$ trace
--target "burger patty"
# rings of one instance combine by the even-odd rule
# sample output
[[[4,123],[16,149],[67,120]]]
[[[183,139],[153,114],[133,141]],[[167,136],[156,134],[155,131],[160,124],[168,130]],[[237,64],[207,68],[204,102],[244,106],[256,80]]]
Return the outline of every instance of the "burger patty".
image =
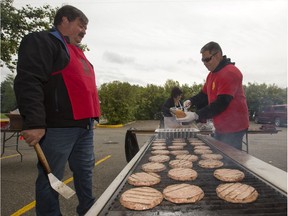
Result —
[[[163,163],[169,161],[170,159],[171,158],[167,155],[156,155],[149,157],[148,161],[149,160],[151,162]]]
[[[203,159],[208,159],[219,160],[223,159],[223,156],[220,154],[213,154],[209,153],[211,154],[202,154],[201,157]]]
[[[151,154],[156,155],[169,155],[170,153],[170,151],[168,150],[155,150],[151,151]]]
[[[161,146],[152,146],[151,149],[154,150],[167,150],[167,147],[163,145]]]
[[[190,145],[194,146],[198,146],[205,145],[205,143],[201,141],[196,141],[198,142],[192,141],[194,142],[190,142]]]
[[[181,181],[185,181],[194,180],[196,179],[198,175],[196,171],[192,169],[188,168],[174,168],[170,170],[169,169],[168,176],[172,179]]]
[[[176,158],[178,160],[187,160],[193,162],[197,161],[198,160],[198,156],[190,154],[186,154],[182,155],[177,155]]]
[[[166,166],[165,165],[161,163],[149,162],[150,163],[143,164],[141,168],[142,168],[143,171],[148,172],[160,172],[166,169]]]
[[[203,150],[210,150],[210,147],[205,145],[201,145],[197,146],[194,146],[194,150],[198,149]]]
[[[206,160],[200,160],[198,163],[199,166],[203,168],[218,168],[224,165],[223,162],[222,162],[218,160],[214,160],[208,159]]]
[[[197,154],[209,154],[213,153],[211,150],[207,149],[198,149],[194,150],[194,153]]]
[[[187,150],[173,150],[169,152],[171,153],[169,154],[176,155],[189,154],[189,151]]]
[[[163,198],[163,197],[162,193],[155,189],[150,187],[136,187],[138,188],[133,188],[126,191],[121,195],[120,200],[121,205],[129,209],[136,210],[145,210],[150,209],[158,205],[162,202]]]
[[[161,181],[160,175],[159,175],[155,173],[138,172],[133,174],[128,177],[128,183],[135,186],[151,186],[157,184]]]
[[[216,169],[213,174],[214,176],[215,177],[220,180],[226,182],[235,182],[243,180],[243,179],[245,176],[245,175],[242,171],[235,169]]]
[[[166,143],[158,142],[160,143],[156,142],[151,144],[153,145],[151,146],[166,146]]]
[[[168,149],[171,150],[183,150],[183,146],[177,145],[171,145],[173,146],[168,146]]]
[[[217,196],[222,199],[229,202],[234,203],[249,203],[255,201],[258,197],[258,193],[255,188],[246,184],[238,183],[227,183],[223,184],[220,184],[216,189]]]
[[[183,146],[183,147],[187,145],[187,143],[183,142],[174,142],[173,141],[172,146]]]
[[[182,183],[184,184],[176,184],[168,186],[163,190],[163,194],[165,199],[171,202],[176,203],[194,203],[200,200],[204,197],[204,193],[202,189],[199,187],[194,185],[186,184]]]
[[[165,143],[166,141],[166,139],[162,138],[164,139],[158,138],[153,141],[154,142],[160,142]]]
[[[169,166],[172,168],[192,168],[193,166],[192,162],[191,161],[183,160],[172,160],[169,162]]]

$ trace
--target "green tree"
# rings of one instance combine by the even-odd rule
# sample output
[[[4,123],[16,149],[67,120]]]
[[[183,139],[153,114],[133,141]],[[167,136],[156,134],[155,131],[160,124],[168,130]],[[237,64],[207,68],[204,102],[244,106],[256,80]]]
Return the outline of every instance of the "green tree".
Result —
[[[175,87],[179,87],[180,89],[180,85],[178,81],[174,81],[174,80],[169,79],[167,80],[166,81],[164,85],[164,91],[167,92],[165,93],[169,95],[167,95],[169,98],[172,88]]]
[[[166,99],[164,92],[164,88],[160,86],[157,86],[152,84],[148,84],[144,89],[142,86],[140,93],[137,97],[137,102],[136,119],[146,120],[149,119],[153,119],[158,118],[157,116],[161,111],[162,104],[163,104]]]
[[[155,119],[155,115],[160,114],[162,106],[165,101],[170,96],[171,88],[180,84],[172,80],[167,80],[164,86],[160,86],[149,84],[145,87],[135,85],[131,85],[128,83],[116,81],[101,85],[99,92],[101,103],[102,114],[106,116],[110,124],[119,123],[126,123],[133,120],[140,120]],[[274,85],[258,84],[252,84],[250,82],[248,86],[244,86],[249,110],[251,115],[260,107],[264,105],[275,104],[280,104],[287,103],[287,89],[280,88]],[[184,95],[183,100],[187,99],[192,96],[195,95],[201,91],[203,85],[194,83],[192,86],[188,86],[187,84],[180,86]]]
[[[57,8],[53,8],[49,5],[45,5],[42,7],[32,7],[28,5],[19,9],[15,8],[13,5],[13,0],[1,0],[1,59],[12,72],[14,72],[16,65],[16,61],[15,56],[16,56],[19,44],[24,35],[28,34],[29,32],[36,31],[47,30],[53,26],[53,21]]]
[[[12,73],[15,71],[17,59],[16,58],[17,53],[20,42],[24,35],[28,34],[29,32],[36,31],[46,30],[52,27],[53,23],[53,18],[56,12],[57,8],[53,9],[50,5],[45,5],[42,7],[32,7],[28,5],[19,9],[18,9],[13,6],[13,0],[1,0],[1,55],[0,55],[2,68],[4,63]],[[5,81],[1,83],[1,112],[7,112],[16,107],[16,102],[13,90],[13,82],[14,76],[8,76]]]
[[[7,113],[13,110],[17,107],[16,102],[15,96],[14,92],[13,87],[14,76],[10,74],[7,77],[2,83],[1,81],[1,112],[3,113]]]
[[[163,103],[171,96],[171,92],[174,87],[179,87],[181,89],[180,85],[178,81],[174,81],[174,80],[169,79],[167,80],[166,81],[164,85],[164,87],[163,91],[164,89],[163,95],[165,99],[164,98]]]
[[[109,124],[115,124],[126,123],[135,119],[136,100],[135,100],[137,89],[135,86],[131,86],[129,83],[125,82],[123,83],[118,81],[114,81],[114,82],[101,85],[99,91],[99,95],[101,103],[101,111],[103,115],[107,118]]]
[[[203,84],[198,84],[194,83],[192,86],[188,86],[187,84],[181,86],[181,88],[183,92],[183,100],[185,100],[199,93],[201,90],[203,86]]]
[[[273,84],[273,85],[262,84],[252,83],[248,83],[248,86],[244,86],[247,102],[250,114],[250,116],[256,111],[260,108],[267,105],[286,104],[287,102],[287,88],[283,89],[284,88],[280,88]]]

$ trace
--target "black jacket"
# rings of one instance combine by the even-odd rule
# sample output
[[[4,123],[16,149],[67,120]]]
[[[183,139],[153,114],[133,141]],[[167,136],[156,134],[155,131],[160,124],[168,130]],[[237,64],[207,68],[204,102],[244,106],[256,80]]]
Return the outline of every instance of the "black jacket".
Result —
[[[170,108],[176,107],[175,106],[174,99],[170,97],[171,98],[168,98],[162,106],[162,112],[164,117],[172,117],[172,114],[170,112]],[[178,102],[182,105],[181,106],[177,106],[177,108],[181,108],[181,110],[183,106],[181,101]]]
[[[73,113],[67,90],[62,77],[61,73],[51,76],[52,71],[53,73],[65,68],[69,61],[69,55],[63,42],[50,32],[44,31],[31,33],[24,37],[21,42],[18,53],[17,74],[14,83],[14,88],[18,106],[23,119],[23,129],[30,129],[52,127],[86,127],[89,123],[90,119],[76,120],[73,119]]]

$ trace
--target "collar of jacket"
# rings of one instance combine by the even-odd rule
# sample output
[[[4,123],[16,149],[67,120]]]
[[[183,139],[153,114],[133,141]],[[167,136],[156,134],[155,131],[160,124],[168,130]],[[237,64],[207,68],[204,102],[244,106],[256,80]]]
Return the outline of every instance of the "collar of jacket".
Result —
[[[231,59],[226,57],[226,54],[225,56],[224,54],[223,59],[218,65],[215,69],[215,70],[211,72],[213,73],[217,72],[219,71],[227,65],[231,64],[235,65],[235,62],[231,62]]]
[[[61,41],[64,46],[66,51],[68,55],[69,56],[70,56],[69,53],[69,51],[66,45],[66,42],[69,43],[70,43],[69,37],[67,36],[63,36],[56,28],[52,28],[49,33]],[[64,38],[66,41],[65,43]]]

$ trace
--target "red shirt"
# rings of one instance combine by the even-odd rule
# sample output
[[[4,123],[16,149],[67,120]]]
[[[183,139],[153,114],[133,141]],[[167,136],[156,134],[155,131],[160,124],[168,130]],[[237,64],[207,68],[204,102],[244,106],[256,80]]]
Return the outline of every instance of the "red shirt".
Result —
[[[233,96],[232,100],[226,109],[221,113],[213,117],[214,127],[218,133],[229,133],[236,132],[247,129],[249,126],[249,118],[248,109],[244,92],[242,85],[242,81],[243,77],[239,69],[232,64],[229,64],[217,72],[210,72],[207,77],[204,85],[202,90],[208,97],[208,103],[215,101],[218,95],[225,94]]]

